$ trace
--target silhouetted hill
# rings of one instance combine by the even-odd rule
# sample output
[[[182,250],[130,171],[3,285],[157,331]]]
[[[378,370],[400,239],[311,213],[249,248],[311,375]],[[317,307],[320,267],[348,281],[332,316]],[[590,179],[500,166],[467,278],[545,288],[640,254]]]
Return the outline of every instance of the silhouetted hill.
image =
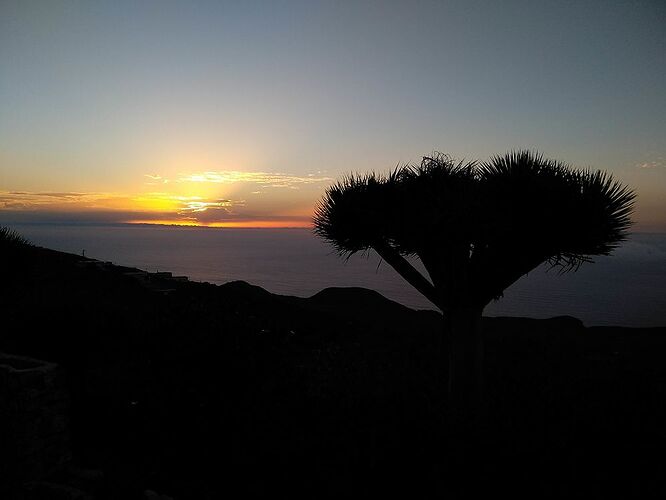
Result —
[[[310,298],[311,302],[318,306],[337,310],[341,309],[351,314],[356,314],[363,313],[370,314],[388,312],[395,314],[404,314],[410,311],[408,308],[386,298],[375,291],[357,287],[331,287],[323,290],[314,295]]]
[[[75,463],[104,472],[104,479],[96,494],[100,498],[138,498],[149,488],[179,498],[216,498],[239,486],[248,494],[286,492],[325,497],[401,492],[412,496],[528,489],[539,496],[616,490],[634,494],[664,491],[666,396],[666,328],[642,329],[586,327],[576,319],[483,318],[486,341],[486,414],[482,453],[473,470],[460,470],[450,452],[446,415],[446,342],[438,312],[414,311],[369,290],[357,288],[328,288],[309,298],[280,296],[241,281],[216,286],[99,262],[74,255],[21,245],[0,250],[2,332],[0,350],[57,362],[62,366],[71,402],[69,413]]]

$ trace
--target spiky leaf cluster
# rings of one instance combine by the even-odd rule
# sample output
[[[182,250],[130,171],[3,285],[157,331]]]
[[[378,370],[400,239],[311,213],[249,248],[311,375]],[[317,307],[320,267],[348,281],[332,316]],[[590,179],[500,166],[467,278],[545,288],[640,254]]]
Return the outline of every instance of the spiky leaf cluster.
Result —
[[[28,240],[23,237],[15,231],[7,227],[0,226],[0,248],[6,248],[6,249],[19,247],[29,245]]]

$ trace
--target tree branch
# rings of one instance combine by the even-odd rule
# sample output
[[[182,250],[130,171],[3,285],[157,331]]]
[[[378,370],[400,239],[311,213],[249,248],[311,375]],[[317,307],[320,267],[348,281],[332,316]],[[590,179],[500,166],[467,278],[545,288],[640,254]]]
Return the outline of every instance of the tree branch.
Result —
[[[410,284],[423,295],[439,309],[443,309],[439,296],[435,287],[398,252],[385,243],[373,244],[372,248],[378,253],[380,257],[390,265]]]
[[[546,261],[547,257],[540,253],[531,255],[527,254],[521,255],[517,250],[513,253],[505,252],[501,254],[496,254],[492,256],[485,256],[484,261],[476,261],[475,272],[474,288],[478,291],[478,295],[484,305],[502,295],[503,291],[505,290],[523,276],[530,272]]]

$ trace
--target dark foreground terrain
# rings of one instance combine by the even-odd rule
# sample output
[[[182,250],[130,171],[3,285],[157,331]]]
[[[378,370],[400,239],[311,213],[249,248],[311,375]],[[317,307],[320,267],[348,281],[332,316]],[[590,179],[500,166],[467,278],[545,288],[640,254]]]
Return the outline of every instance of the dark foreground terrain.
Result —
[[[275,295],[241,281],[217,286],[153,275],[39,248],[16,246],[0,250],[0,352],[57,363],[57,393],[66,395],[66,403],[25,410],[8,375],[0,380],[0,498],[153,498],[221,498],[228,495],[307,495],[315,499],[396,493],[416,498],[440,495],[455,498],[477,494],[526,493],[540,497],[595,495],[602,493],[647,494],[666,493],[666,329],[586,328],[576,319],[485,318],[486,358],[485,409],[477,440],[462,454],[447,426],[446,357],[440,315],[431,311],[413,311],[365,289],[327,289],[308,299]],[[20,447],[41,445],[40,438],[16,431],[30,414],[38,423],[54,417],[67,435],[60,453],[25,455]],[[59,461],[57,466],[30,467],[29,461]],[[37,381],[47,398],[50,385]],[[29,381],[21,394],[33,394]]]

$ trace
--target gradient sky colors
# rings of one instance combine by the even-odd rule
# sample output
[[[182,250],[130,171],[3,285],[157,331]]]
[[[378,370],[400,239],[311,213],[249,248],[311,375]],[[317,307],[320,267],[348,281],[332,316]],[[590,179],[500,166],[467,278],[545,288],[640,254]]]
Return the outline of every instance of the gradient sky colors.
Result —
[[[637,230],[666,232],[666,4],[662,1],[532,1],[288,2],[118,1],[0,1],[0,221],[147,222],[242,226],[307,226],[316,200],[332,180],[349,171],[386,170],[436,150],[461,158],[484,158],[515,148],[532,148],[576,166],[608,170],[638,191]]]

